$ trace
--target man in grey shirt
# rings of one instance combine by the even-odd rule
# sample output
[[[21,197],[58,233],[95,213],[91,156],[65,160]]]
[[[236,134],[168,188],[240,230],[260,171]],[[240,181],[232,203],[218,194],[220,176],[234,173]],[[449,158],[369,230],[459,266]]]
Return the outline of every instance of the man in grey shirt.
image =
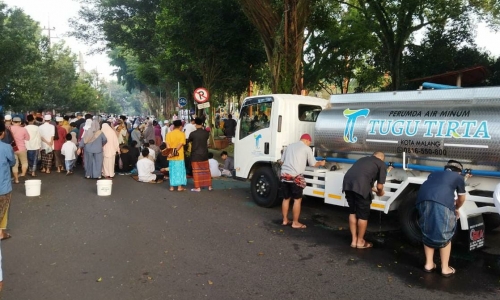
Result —
[[[317,167],[325,165],[325,161],[316,161],[310,146],[312,140],[310,134],[303,134],[298,142],[291,144],[287,147],[282,155],[281,161],[282,161],[280,180],[284,198],[282,203],[283,225],[285,226],[290,224],[288,217],[288,212],[291,198],[293,197],[294,201],[292,212],[293,220],[291,223],[292,228],[298,229],[302,229],[306,228],[306,225],[300,223],[299,219],[301,208],[301,202],[304,188],[307,186],[303,174],[306,168],[307,163],[311,166]]]
[[[232,177],[233,176],[234,166],[234,159],[231,157],[229,157],[227,151],[222,151],[221,153],[221,157],[224,161],[224,163],[221,169],[221,174],[224,176]]]

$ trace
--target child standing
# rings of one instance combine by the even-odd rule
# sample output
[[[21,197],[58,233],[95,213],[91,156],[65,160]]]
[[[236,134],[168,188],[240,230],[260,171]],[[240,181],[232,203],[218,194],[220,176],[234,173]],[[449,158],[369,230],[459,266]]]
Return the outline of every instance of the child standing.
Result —
[[[61,153],[65,158],[65,166],[67,171],[66,175],[70,175],[73,174],[73,168],[76,161],[76,154],[77,148],[74,142],[72,142],[72,136],[69,132],[66,136],[66,141],[63,145],[61,149]]]

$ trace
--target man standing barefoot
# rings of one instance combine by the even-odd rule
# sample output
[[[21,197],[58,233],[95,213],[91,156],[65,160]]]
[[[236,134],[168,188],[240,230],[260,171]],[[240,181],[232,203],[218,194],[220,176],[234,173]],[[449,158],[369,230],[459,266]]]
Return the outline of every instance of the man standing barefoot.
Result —
[[[377,196],[383,196],[384,192],[383,188],[385,183],[387,171],[384,161],[385,157],[384,153],[380,152],[375,152],[372,156],[362,158],[355,162],[345,174],[343,184],[343,191],[349,206],[350,215],[349,216],[349,224],[352,237],[351,247],[361,249],[374,247],[372,243],[366,241],[364,237],[367,227],[368,219],[370,212],[370,208],[373,196],[372,191],[375,181],[377,181],[376,192]]]
[[[301,203],[304,187],[305,189],[306,183],[303,174],[306,168],[306,162],[311,166],[317,167],[325,165],[325,161],[316,161],[313,155],[312,149],[310,147],[312,140],[310,134],[303,134],[298,142],[291,144],[287,147],[282,155],[282,163],[280,180],[284,198],[282,203],[283,225],[285,226],[289,224],[288,213],[291,197],[294,201],[292,210],[293,220],[291,226],[296,229],[303,229],[307,226],[299,222],[299,218],[301,209]]]

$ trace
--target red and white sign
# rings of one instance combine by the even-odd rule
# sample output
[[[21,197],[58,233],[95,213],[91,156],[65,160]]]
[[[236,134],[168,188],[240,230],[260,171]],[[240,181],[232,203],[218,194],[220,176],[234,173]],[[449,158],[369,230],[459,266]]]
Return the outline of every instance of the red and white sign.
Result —
[[[196,102],[200,104],[207,102],[209,99],[209,93],[207,89],[200,87],[195,90],[193,95]]]

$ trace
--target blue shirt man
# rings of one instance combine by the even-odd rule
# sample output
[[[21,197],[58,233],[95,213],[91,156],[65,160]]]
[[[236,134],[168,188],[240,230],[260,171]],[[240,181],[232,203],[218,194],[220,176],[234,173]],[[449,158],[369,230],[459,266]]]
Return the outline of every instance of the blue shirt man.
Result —
[[[10,170],[15,164],[15,159],[13,150],[11,145],[6,143],[1,142],[0,145],[0,195],[4,195],[10,193],[12,190],[12,184]],[[0,139],[5,136],[5,124],[1,123],[0,126]]]
[[[0,141],[0,215],[0,221],[3,219],[10,203],[10,194],[12,190],[12,186],[10,170],[15,164],[15,158],[13,150],[11,145]],[[5,136],[6,127],[4,122],[0,121],[0,139],[3,139]],[[1,249],[0,250],[0,292],[3,285],[3,276],[1,260],[2,260]],[[6,238],[10,237],[10,235],[6,236],[1,228],[0,231],[0,240]]]

